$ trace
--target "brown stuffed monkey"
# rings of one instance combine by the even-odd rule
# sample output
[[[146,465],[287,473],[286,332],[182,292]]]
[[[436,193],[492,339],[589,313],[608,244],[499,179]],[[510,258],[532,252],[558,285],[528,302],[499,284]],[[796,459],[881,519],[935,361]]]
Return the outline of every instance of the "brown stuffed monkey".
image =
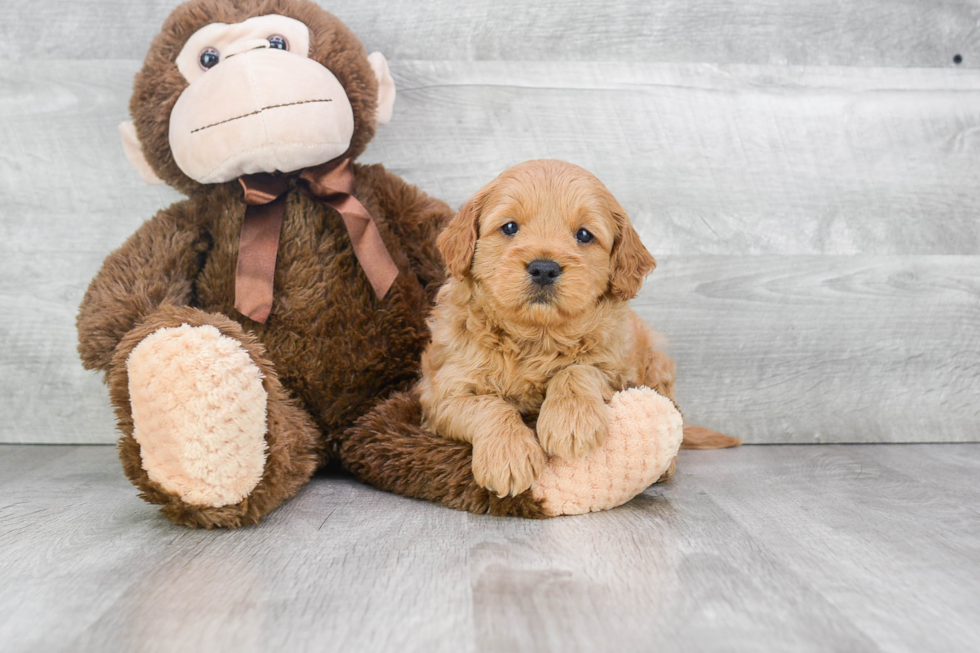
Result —
[[[358,477],[384,489],[476,512],[537,517],[559,514],[564,496],[553,472],[547,489],[507,498],[496,497],[473,481],[468,444],[441,439],[420,429],[417,401],[405,393],[417,378],[430,304],[445,276],[435,237],[453,215],[445,203],[427,196],[378,165],[354,165],[380,123],[390,118],[395,88],[382,55],[367,55],[359,40],[335,17],[305,0],[193,0],[176,8],[152,43],[129,104],[133,122],[120,126],[127,155],[147,181],[167,183],[188,197],[156,214],[107,259],[86,293],[78,315],[79,349],[84,367],[104,372],[121,433],[119,452],[126,475],[172,522],[192,526],[232,528],[256,522],[291,496],[328,460],[337,460]],[[389,410],[363,417],[385,399]],[[679,443],[679,415],[669,426]],[[637,482],[644,488],[662,469]]]

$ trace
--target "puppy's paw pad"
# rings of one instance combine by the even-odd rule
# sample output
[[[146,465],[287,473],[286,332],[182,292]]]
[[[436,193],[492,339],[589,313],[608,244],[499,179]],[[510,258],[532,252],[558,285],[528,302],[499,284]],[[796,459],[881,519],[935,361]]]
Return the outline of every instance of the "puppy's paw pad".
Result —
[[[586,457],[572,460],[552,458],[532,488],[533,496],[540,501],[546,513],[552,516],[580,514],[613,508],[625,503],[644,490],[667,472],[679,449],[683,435],[682,417],[670,400],[647,388],[636,388],[617,393],[609,403],[610,415],[608,436],[605,443]]]

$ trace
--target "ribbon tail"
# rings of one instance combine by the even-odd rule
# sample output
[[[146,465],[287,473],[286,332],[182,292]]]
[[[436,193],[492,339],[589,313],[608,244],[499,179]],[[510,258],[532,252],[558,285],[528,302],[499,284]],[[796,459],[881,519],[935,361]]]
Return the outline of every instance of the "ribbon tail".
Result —
[[[384,243],[377,226],[369,215],[358,215],[342,211],[342,216],[350,237],[355,255],[379,299],[384,299],[388,291],[399,273],[398,269]]]
[[[241,231],[235,285],[235,308],[245,316],[259,323],[266,323],[272,307],[275,269],[282,222],[285,212],[286,196],[283,195],[267,204],[247,205]]]
[[[355,188],[355,178],[351,158],[345,158],[307,169],[301,174],[301,178],[308,183],[310,193],[340,213],[348,232],[355,255],[379,299],[383,299],[399,273],[398,269],[384,243],[377,226],[369,212],[354,196]]]

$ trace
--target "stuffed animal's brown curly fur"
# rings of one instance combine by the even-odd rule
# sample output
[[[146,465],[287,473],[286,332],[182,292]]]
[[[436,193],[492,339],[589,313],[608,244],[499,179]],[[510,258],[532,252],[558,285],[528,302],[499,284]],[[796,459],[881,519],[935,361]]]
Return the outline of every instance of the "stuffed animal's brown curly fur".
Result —
[[[466,452],[459,445],[414,432],[403,418],[395,428],[371,432],[349,430],[357,418],[395,391],[408,389],[417,378],[419,358],[428,337],[425,322],[433,296],[445,277],[435,238],[452,216],[450,209],[379,166],[355,166],[356,196],[373,217],[400,273],[384,299],[378,299],[359,265],[338,211],[298,191],[296,173],[285,174],[289,187],[275,272],[273,312],[265,324],[253,322],[234,309],[236,266],[243,215],[242,190],[235,181],[203,185],[186,176],[175,163],[168,139],[169,113],[188,84],[174,63],[189,36],[210,23],[237,23],[254,16],[277,14],[297,19],[310,27],[310,58],[328,68],[342,84],[354,113],[354,133],[345,156],[357,157],[374,134],[378,84],[361,43],[339,20],[310,2],[299,0],[195,0],[176,8],[154,40],[136,82],[130,106],[143,154],[156,176],[189,196],[154,216],[106,260],[84,297],[78,317],[79,349],[85,367],[105,372],[121,435],[119,450],[124,469],[146,500],[160,505],[169,519],[188,526],[233,527],[255,523],[299,489],[322,464],[335,459],[366,480],[401,493],[438,500],[473,510],[488,510],[493,500],[473,481]],[[242,420],[244,395],[229,389],[232,358],[248,397],[265,397],[264,445],[249,469],[236,469],[235,442],[222,443],[230,453],[207,451],[205,426],[180,422],[195,401],[203,422],[218,414],[225,423],[207,425],[213,431]],[[190,485],[230,474],[257,481],[252,489],[230,503],[197,501]],[[200,369],[203,358],[193,353],[212,342],[224,346],[208,353],[215,369]],[[140,390],[144,423],[134,420],[133,388]],[[515,501],[512,513],[533,515],[535,501]],[[139,365],[140,380],[131,379],[130,364]],[[186,434],[195,430],[200,441],[187,442]]]

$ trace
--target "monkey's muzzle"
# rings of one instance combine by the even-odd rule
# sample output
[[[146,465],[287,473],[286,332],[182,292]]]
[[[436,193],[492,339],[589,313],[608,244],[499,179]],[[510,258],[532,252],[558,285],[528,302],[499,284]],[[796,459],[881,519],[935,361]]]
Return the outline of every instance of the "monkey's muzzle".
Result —
[[[290,172],[324,163],[344,153],[349,147],[354,128],[353,111],[342,85],[326,67],[311,59],[276,49],[256,49],[228,58],[189,85],[176,102],[170,118],[169,139],[175,162],[187,176],[203,184],[220,183],[248,174],[263,172]]]

